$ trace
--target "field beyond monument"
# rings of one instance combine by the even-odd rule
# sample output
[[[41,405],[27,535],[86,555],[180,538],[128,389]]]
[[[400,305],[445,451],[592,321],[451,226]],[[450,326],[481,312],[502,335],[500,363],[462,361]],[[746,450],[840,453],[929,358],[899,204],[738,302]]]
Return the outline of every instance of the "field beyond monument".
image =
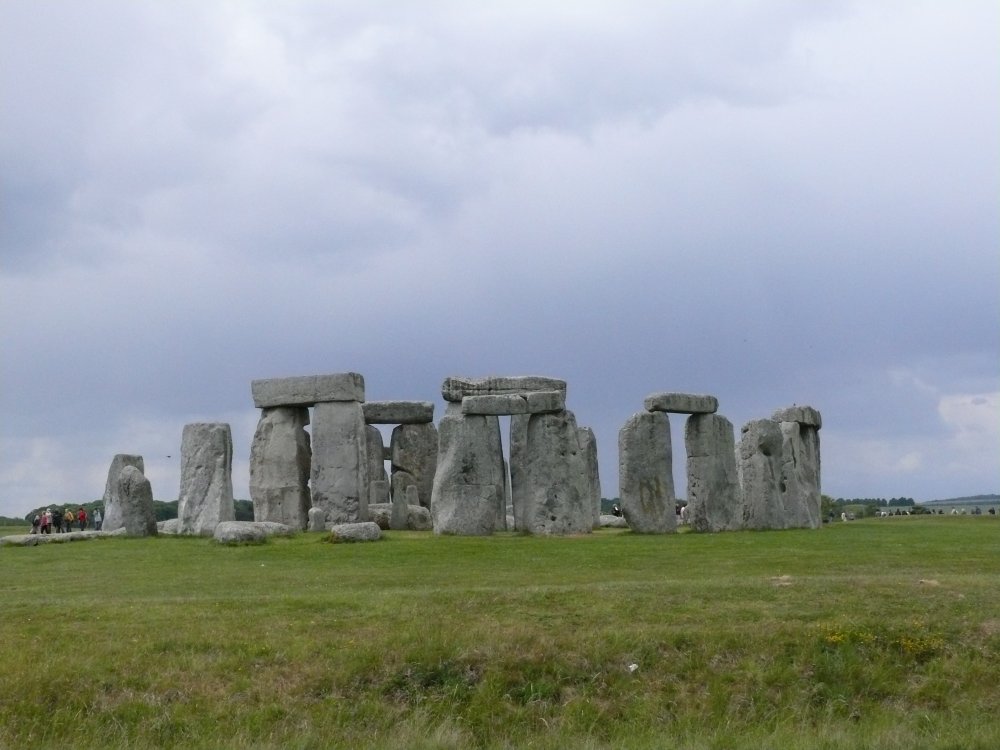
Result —
[[[916,516],[830,524],[822,530],[646,536],[606,529],[581,537],[543,538],[504,533],[486,538],[450,537],[417,532],[388,532],[379,544],[329,545],[321,534],[305,534],[259,546],[222,546],[198,537],[157,537],[1,549],[6,585],[0,631],[6,652],[0,682],[0,747],[574,747],[991,748],[1000,746],[1000,586],[1000,518]]]

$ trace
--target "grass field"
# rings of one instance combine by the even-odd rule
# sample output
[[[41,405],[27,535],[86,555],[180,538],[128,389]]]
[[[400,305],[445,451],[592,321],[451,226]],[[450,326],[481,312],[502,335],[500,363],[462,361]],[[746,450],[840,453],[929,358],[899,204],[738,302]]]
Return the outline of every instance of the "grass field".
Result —
[[[258,546],[224,547],[193,538],[106,540],[0,550],[4,592],[0,622],[0,747],[171,747],[904,748],[1000,748],[1000,519],[920,516],[834,524],[821,530],[645,537],[609,530],[578,538],[457,538],[391,531],[376,545],[332,545],[311,534]]]

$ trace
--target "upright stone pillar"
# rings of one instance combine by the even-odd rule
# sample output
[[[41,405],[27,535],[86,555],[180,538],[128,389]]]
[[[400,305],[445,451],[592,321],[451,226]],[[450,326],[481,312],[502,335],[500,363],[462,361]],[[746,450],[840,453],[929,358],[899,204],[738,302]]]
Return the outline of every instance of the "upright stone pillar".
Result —
[[[687,457],[687,493],[689,522],[693,529],[702,532],[715,532],[741,529],[743,522],[743,512],[740,495],[739,477],[736,464],[734,431],[731,422],[719,414],[704,413],[690,415],[685,424],[685,442]]]
[[[534,534],[554,535],[588,533],[592,530],[594,513],[591,504],[592,500],[583,457],[580,452],[579,435],[574,414],[566,409],[560,412],[533,414],[529,420],[526,449],[524,529]]]
[[[308,409],[304,407],[270,407],[262,410],[251,448],[249,489],[256,521],[278,522],[303,531],[308,525],[308,512],[311,505],[309,485],[311,458],[310,434],[303,428],[310,423]]]
[[[786,527],[786,517],[781,489],[782,451],[783,438],[778,423],[768,418],[748,422],[743,428],[739,448],[738,469],[742,495],[743,515],[743,527],[749,529],[781,529]]]
[[[178,508],[178,533],[211,536],[219,522],[235,520],[235,514],[232,483],[232,440],[230,426],[224,423],[193,423],[184,426],[181,447],[181,477]]]
[[[405,495],[406,487],[413,485],[417,488],[420,506],[430,508],[431,496],[438,459],[438,430],[432,422],[413,424],[400,424],[393,429],[390,442],[392,474],[392,491]]]
[[[594,431],[588,427],[580,427],[579,432],[580,455],[583,460],[586,492],[589,498],[588,502],[593,512],[593,526],[596,528],[600,526],[601,500],[601,486],[600,482],[596,438]]]
[[[503,488],[503,454],[498,452],[494,432],[499,428],[487,416],[463,415],[456,405],[450,405],[439,426],[439,454],[432,492],[431,511],[435,534],[490,535],[498,526],[497,514],[502,497],[498,500],[497,487]]]
[[[527,461],[527,436],[530,414],[518,414],[510,416],[509,442],[510,461],[509,466],[511,502],[516,530],[523,530],[527,528],[524,516],[527,506],[525,469]]]
[[[786,525],[793,528],[819,528],[822,524],[820,473],[820,455],[818,431],[822,425],[820,413],[811,407],[792,407],[775,412],[773,419],[779,423],[782,436],[782,461],[781,478]]]
[[[332,401],[315,403],[313,414],[312,506],[324,509],[327,525],[368,521],[367,505],[369,494],[369,471],[366,427],[360,401]]]
[[[622,513],[630,528],[636,533],[668,533],[676,531],[676,504],[672,473],[672,451],[669,420],[666,412],[638,412],[628,419],[619,432],[619,491]]]
[[[113,531],[123,527],[124,525],[120,500],[118,493],[118,478],[123,469],[127,466],[134,466],[140,473],[144,472],[144,466],[143,457],[139,455],[123,454],[117,454],[113,458],[108,474],[103,498],[104,510],[104,519],[101,528],[106,531]]]
[[[132,465],[126,465],[119,474],[116,483],[117,495],[120,502],[122,524],[128,536],[157,536],[157,527],[151,487],[149,481],[139,469]]]
[[[382,435],[378,428],[370,424],[366,424],[366,437],[367,441],[366,450],[368,469],[368,476],[370,488],[369,501],[376,503],[389,503],[389,478],[385,469],[384,458],[384,444]]]

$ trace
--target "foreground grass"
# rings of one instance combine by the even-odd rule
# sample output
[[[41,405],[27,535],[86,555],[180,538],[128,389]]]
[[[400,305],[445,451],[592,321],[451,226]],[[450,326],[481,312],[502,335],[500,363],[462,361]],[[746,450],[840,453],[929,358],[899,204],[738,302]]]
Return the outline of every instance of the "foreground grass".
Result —
[[[0,630],[0,747],[371,747],[1000,748],[1000,522],[982,518],[917,517],[833,525],[822,530],[650,537],[607,531],[580,538],[542,539],[510,535],[473,539],[391,532],[377,545],[328,545],[312,534],[259,546],[220,547],[201,539],[112,540],[0,550],[5,583]]]

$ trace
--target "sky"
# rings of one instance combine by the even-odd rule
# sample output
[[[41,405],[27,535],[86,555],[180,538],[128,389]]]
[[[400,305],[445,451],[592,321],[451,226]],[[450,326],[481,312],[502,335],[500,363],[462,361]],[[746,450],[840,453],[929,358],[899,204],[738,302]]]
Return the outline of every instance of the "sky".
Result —
[[[596,431],[604,496],[618,495],[617,431],[651,392],[712,393],[736,429],[783,406],[809,404],[822,411],[822,492],[837,497],[911,497],[922,500],[1000,491],[1000,5],[993,0],[566,2],[173,2],[4,0],[0,16],[0,515],[22,515],[39,505],[100,499],[114,454],[140,453],[157,500],[178,498],[181,430],[187,422],[228,421],[234,433],[234,495],[248,498],[249,450],[258,416],[249,392],[252,379],[352,371],[365,375],[367,400],[430,400],[442,416],[441,381],[448,376],[543,374],[568,381],[568,409]],[[676,494],[685,496],[683,416],[672,416]]]

